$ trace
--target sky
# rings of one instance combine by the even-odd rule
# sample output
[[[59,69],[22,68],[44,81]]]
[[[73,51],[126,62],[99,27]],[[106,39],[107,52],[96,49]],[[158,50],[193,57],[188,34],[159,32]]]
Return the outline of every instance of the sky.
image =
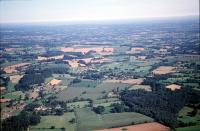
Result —
[[[69,21],[77,21],[98,20],[102,20],[123,19],[134,19],[162,17],[181,16],[199,16],[199,0],[0,0],[0,23],[21,22],[46,22]]]

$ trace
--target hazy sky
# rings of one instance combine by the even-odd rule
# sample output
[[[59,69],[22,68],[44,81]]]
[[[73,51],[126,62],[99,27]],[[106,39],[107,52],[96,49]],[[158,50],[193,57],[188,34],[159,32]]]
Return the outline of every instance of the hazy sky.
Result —
[[[86,20],[94,20],[115,19],[129,19],[152,17],[159,17],[178,16],[199,15],[199,0],[0,0],[0,23],[9,22],[28,22],[51,21],[63,21]]]

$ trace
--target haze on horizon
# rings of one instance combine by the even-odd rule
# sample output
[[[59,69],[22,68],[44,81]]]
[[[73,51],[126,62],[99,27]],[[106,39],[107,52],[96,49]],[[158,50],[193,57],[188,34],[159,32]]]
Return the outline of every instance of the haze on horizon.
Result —
[[[149,0],[0,0],[0,23],[5,23],[28,22],[49,22],[76,21],[99,20],[127,19],[149,18],[162,17],[185,16],[199,16],[199,0],[154,0],[150,2]]]

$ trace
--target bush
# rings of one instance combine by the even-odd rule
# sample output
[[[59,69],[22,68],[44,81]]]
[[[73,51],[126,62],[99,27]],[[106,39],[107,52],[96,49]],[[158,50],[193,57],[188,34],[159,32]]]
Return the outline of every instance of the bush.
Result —
[[[103,113],[105,109],[104,106],[96,106],[98,107],[94,107],[93,110],[95,112],[98,114],[102,114]]]
[[[80,79],[76,78],[71,82],[74,83],[80,83],[82,81]]]

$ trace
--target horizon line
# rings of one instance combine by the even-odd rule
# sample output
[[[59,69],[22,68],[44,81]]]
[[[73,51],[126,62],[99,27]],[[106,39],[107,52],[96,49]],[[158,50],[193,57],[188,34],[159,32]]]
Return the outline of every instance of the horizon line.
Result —
[[[56,20],[44,21],[46,20],[40,21],[17,21],[11,22],[13,21],[5,22],[1,22],[0,20],[0,25],[9,24],[37,24],[54,23],[82,23],[99,22],[103,22],[120,21],[134,21],[132,20],[139,21],[147,21],[158,20],[162,20],[176,18],[199,18],[199,15],[181,15],[177,16],[163,16],[149,17],[145,17],[129,18],[121,18],[105,19],[98,19],[78,20],[79,19],[75,20]]]

